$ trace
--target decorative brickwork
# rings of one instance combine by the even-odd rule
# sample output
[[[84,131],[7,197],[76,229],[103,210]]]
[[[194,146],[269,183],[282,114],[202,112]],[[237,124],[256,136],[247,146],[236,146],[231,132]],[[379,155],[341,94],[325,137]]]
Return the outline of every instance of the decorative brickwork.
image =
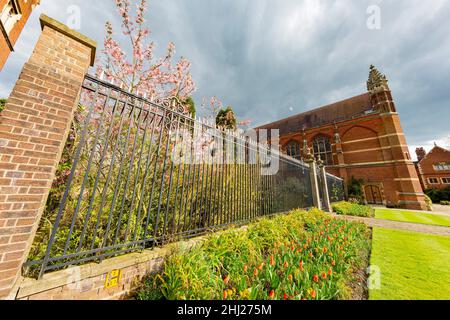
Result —
[[[15,294],[13,288],[20,274],[21,267],[24,262],[38,226],[69,130],[78,100],[79,91],[86,72],[92,61],[96,46],[94,42],[45,16],[41,16],[42,33],[30,58],[24,67],[3,111],[0,115],[0,298]]]

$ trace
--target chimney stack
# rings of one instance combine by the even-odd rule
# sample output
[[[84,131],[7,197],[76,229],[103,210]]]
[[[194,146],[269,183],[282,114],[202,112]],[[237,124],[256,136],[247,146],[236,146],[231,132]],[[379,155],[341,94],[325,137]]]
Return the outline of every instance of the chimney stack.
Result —
[[[424,148],[422,147],[416,149],[416,156],[417,154],[418,161],[420,161],[426,156],[426,152]]]

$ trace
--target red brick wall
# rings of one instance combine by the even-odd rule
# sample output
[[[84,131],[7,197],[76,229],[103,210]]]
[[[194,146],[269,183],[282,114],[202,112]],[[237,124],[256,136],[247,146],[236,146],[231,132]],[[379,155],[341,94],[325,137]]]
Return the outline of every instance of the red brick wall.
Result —
[[[40,0],[18,0],[22,15],[20,20],[15,24],[9,35],[9,40],[13,46],[14,46],[27,22],[30,15],[34,7],[39,4]],[[10,49],[2,32],[0,32],[0,71],[5,63],[10,53]],[[8,1],[6,0],[0,0],[0,13],[3,9]]]
[[[4,109],[0,114],[0,280],[0,298],[9,294],[20,273],[21,266],[26,258],[40,219],[68,133],[78,99],[79,91],[87,69],[91,63],[93,48],[86,43],[86,38],[72,31],[50,18],[42,17],[46,24],[30,58],[25,65]]]
[[[418,169],[420,178],[423,185],[425,189],[433,188],[436,189],[443,189],[450,186],[450,184],[442,184],[442,178],[450,178],[450,170],[443,171],[439,170],[435,170],[434,165],[442,163],[450,164],[450,151],[439,147],[435,147],[427,154],[423,160],[418,163]],[[430,184],[428,181],[429,178],[437,178],[440,184]]]
[[[398,114],[394,112],[372,114],[341,122],[307,130],[303,133],[301,132],[280,137],[280,143],[283,148],[291,141],[298,141],[303,148],[303,140],[306,139],[311,148],[314,137],[319,134],[329,136],[332,143],[334,166],[327,167],[327,171],[343,178],[347,181],[352,177],[365,179],[366,185],[377,185],[384,196],[384,203],[388,205],[397,206],[414,209],[425,209],[423,193],[414,165],[411,159]],[[395,110],[394,102],[389,101],[384,108],[381,99],[385,97],[392,98],[390,94],[378,95],[376,100],[381,109]],[[340,143],[335,142],[335,133],[339,133]]]

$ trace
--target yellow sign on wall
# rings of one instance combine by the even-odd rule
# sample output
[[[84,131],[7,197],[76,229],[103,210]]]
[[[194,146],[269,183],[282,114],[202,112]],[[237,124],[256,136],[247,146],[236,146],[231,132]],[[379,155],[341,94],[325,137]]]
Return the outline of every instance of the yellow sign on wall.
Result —
[[[104,286],[106,289],[115,287],[119,285],[121,281],[122,275],[122,271],[120,270],[112,270],[107,274],[105,282],[105,286]]]

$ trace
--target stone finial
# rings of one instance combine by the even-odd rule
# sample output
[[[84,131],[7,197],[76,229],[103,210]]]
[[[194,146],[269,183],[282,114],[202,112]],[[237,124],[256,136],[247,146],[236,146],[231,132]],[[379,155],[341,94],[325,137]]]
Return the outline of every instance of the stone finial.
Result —
[[[314,155],[311,152],[311,150],[308,145],[306,145],[305,150],[304,161],[307,163],[311,163],[315,161]]]
[[[367,88],[369,92],[370,93],[374,93],[382,91],[389,91],[388,81],[385,75],[381,74],[375,66],[371,65],[370,68],[369,78],[367,82]]]
[[[325,167],[324,166],[324,162],[321,158],[320,153],[317,158],[316,162],[319,168]]]

